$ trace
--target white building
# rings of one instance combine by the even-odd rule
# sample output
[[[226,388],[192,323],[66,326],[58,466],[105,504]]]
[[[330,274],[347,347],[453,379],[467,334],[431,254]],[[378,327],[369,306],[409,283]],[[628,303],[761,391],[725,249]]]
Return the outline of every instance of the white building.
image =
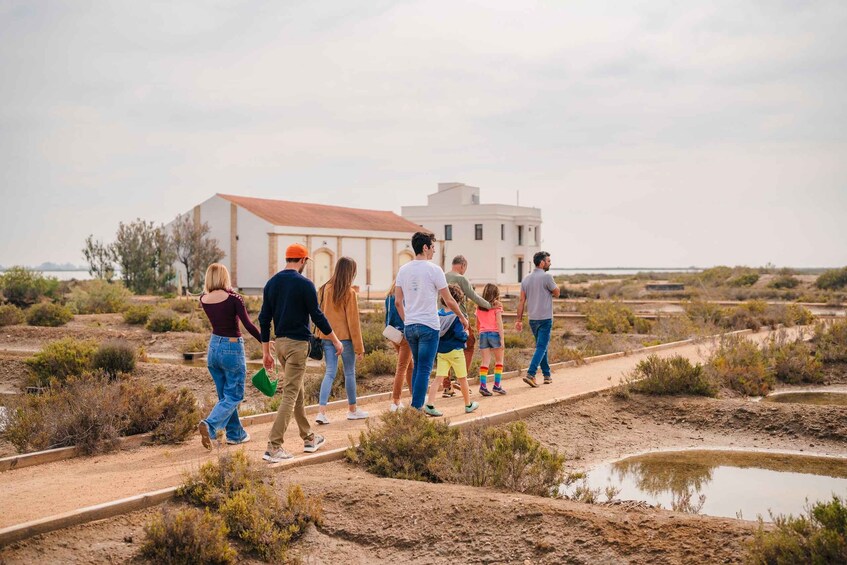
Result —
[[[532,270],[532,256],[540,250],[541,234],[541,210],[537,208],[497,204],[480,204],[480,189],[460,183],[438,183],[438,192],[428,195],[427,206],[402,206],[401,215],[411,222],[422,225],[437,236],[440,245],[439,254],[433,259],[448,271],[451,267],[452,258],[459,254],[464,255],[469,261],[468,275],[475,284],[491,282],[497,284],[513,284],[521,281],[524,275]]]
[[[362,295],[371,290],[378,293],[387,290],[401,265],[414,258],[410,242],[412,234],[422,228],[392,212],[218,194],[193,208],[195,222],[207,222],[211,229],[210,237],[216,238],[225,255],[222,261],[230,271],[233,287],[248,293],[259,293],[269,278],[285,266],[285,250],[291,243],[301,243],[309,249],[311,258],[304,273],[319,286],[328,280],[339,257],[348,256],[357,262],[358,270],[354,285],[358,285]]]

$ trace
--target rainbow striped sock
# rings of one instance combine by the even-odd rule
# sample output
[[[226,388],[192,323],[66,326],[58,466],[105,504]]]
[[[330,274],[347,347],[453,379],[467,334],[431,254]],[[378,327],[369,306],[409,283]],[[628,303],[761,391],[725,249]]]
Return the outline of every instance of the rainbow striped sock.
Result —
[[[499,387],[501,382],[502,375],[503,369],[503,365],[501,364],[496,364],[495,367],[495,372],[494,376],[495,380],[495,386]]]
[[[484,366],[480,366],[480,386],[486,386],[487,383],[488,367]]]

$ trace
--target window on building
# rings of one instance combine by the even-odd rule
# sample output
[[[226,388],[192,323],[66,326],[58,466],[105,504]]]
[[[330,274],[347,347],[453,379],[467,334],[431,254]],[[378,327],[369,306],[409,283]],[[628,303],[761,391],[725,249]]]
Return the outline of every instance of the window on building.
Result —
[[[471,197],[471,203],[475,205],[478,204],[479,204],[479,195],[477,194],[472,194]]]
[[[534,242],[536,245],[540,244],[540,239],[539,232],[540,228],[538,227],[536,227],[534,231]]]
[[[500,229],[501,235],[501,241],[504,241],[505,239],[505,224],[501,224],[501,231]]]
[[[483,240],[483,225],[481,224],[475,224],[475,240]]]
[[[501,257],[500,265],[501,267],[501,274],[504,274],[505,272],[505,258],[503,257]]]
[[[448,241],[452,240],[452,225],[445,225],[444,228],[444,241]]]
[[[523,244],[523,226],[518,225],[520,226],[517,226],[518,230],[518,246],[522,246]]]

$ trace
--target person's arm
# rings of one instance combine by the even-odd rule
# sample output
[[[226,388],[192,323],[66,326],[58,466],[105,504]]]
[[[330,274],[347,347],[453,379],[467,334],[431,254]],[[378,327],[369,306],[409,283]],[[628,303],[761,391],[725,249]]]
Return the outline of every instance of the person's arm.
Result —
[[[364,349],[358,304],[358,298],[355,292],[351,288],[350,292],[351,296],[348,299],[346,307],[346,317],[354,350],[359,360],[362,360],[364,353]]]
[[[547,289],[551,292],[552,296],[558,298],[560,295],[560,289],[551,275],[548,273]]]
[[[520,332],[523,328],[522,320],[526,302],[526,294],[524,290],[521,290],[519,302],[517,310],[517,319],[515,323],[515,329]]]
[[[466,298],[468,298],[474,302],[477,306],[488,309],[492,308],[491,304],[483,298],[477,294],[475,290],[466,277],[462,276],[459,280],[462,289]]]
[[[401,287],[397,286],[395,288],[395,307],[401,320],[405,321],[405,315],[403,299],[403,291]]]
[[[439,290],[439,294],[444,303],[452,312],[456,314],[461,323],[463,328],[467,331],[469,327],[469,323],[468,320],[461,311],[458,304],[450,293],[448,288],[445,287]]]
[[[268,286],[267,284],[263,290],[263,301],[259,316],[260,337],[260,341],[262,345],[263,357],[263,365],[266,370],[272,370],[274,366],[274,362],[270,349],[270,325],[273,313],[271,302],[272,301]]]
[[[496,311],[496,319],[501,345],[505,348],[504,327],[502,315],[502,308],[498,308]]]
[[[262,342],[260,331],[253,323],[248,314],[242,297],[237,294],[233,294],[236,300],[235,299],[236,314],[244,327],[257,341]]]

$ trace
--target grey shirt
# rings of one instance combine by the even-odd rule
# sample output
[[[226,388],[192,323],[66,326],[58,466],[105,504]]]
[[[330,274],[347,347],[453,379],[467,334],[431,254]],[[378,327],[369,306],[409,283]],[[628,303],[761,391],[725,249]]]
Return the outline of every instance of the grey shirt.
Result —
[[[526,295],[526,310],[529,320],[547,320],[553,318],[553,297],[551,293],[557,286],[552,275],[540,268],[536,267],[531,274],[524,278],[521,284],[521,289]]]
[[[465,300],[459,301],[460,310],[467,317],[466,302],[468,298],[482,308],[491,309],[491,305],[484,299],[476,293],[473,287],[469,282],[467,278],[460,274],[451,270],[445,274],[448,284],[456,284],[461,288],[465,296]]]

